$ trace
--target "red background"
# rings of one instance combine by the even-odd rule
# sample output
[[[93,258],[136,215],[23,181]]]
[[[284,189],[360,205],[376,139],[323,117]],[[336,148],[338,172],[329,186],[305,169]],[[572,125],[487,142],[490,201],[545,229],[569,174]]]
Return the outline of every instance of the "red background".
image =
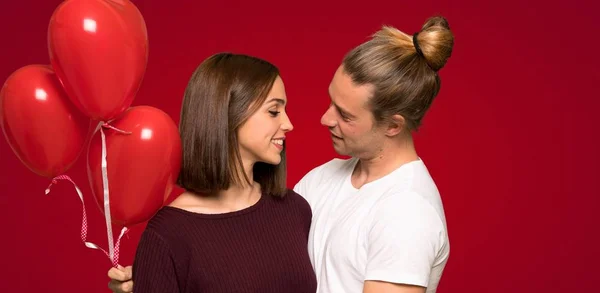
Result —
[[[183,91],[192,72],[203,59],[218,51],[231,51],[256,55],[273,61],[282,71],[290,103],[289,112],[296,129],[288,136],[289,186],[293,186],[307,171],[335,156],[326,131],[318,122],[328,104],[327,87],[344,53],[363,41],[383,24],[391,24],[409,33],[417,31],[428,16],[439,13],[447,17],[456,37],[453,56],[442,71],[442,89],[416,138],[418,150],[437,182],[444,200],[452,246],[451,256],[438,292],[595,292],[600,255],[597,247],[599,192],[593,180],[597,179],[599,162],[596,113],[600,100],[595,87],[600,81],[598,54],[600,23],[592,18],[599,6],[588,1],[532,1],[526,4],[513,0],[484,3],[479,1],[373,1],[351,4],[340,1],[233,1],[136,1],[148,27],[150,48],[149,63],[144,81],[133,105],[149,105],[165,110],[177,123]],[[101,252],[85,248],[79,237],[81,205],[71,186],[65,182],[59,183],[48,197],[43,194],[49,180],[34,175],[17,160],[4,138],[0,142],[1,292],[107,292],[109,261]],[[4,81],[13,71],[27,64],[49,62],[46,37],[48,21],[59,0],[2,1],[0,5],[0,80]],[[93,202],[85,173],[85,161],[81,159],[69,173],[84,190],[90,225],[89,240],[106,247],[103,217]],[[122,246],[122,264],[131,264],[142,227],[135,227]]]

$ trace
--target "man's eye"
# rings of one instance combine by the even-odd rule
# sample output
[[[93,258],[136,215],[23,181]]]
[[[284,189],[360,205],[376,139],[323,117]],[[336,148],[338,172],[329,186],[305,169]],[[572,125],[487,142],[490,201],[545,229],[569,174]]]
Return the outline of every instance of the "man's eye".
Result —
[[[338,110],[338,112],[343,119],[346,120],[349,118],[342,112]]]

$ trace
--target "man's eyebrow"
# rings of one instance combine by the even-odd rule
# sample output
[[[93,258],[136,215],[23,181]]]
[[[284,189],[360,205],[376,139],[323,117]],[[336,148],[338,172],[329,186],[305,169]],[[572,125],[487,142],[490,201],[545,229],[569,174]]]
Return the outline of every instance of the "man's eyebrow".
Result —
[[[331,103],[332,103],[341,114],[347,118],[356,118],[356,116],[351,113],[347,110],[336,104],[330,96]]]

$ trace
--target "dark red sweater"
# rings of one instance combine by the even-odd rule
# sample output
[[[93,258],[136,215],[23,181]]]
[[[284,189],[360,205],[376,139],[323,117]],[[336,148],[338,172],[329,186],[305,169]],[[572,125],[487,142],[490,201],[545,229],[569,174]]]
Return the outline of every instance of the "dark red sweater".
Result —
[[[281,199],[265,195],[253,206],[239,211],[216,215],[194,213],[171,207],[163,207],[149,222],[139,242],[133,266],[134,293],[206,292],[213,293],[223,292],[300,293],[316,293],[316,280],[307,251],[307,243],[312,214],[308,203],[300,196],[289,189],[287,195]]]

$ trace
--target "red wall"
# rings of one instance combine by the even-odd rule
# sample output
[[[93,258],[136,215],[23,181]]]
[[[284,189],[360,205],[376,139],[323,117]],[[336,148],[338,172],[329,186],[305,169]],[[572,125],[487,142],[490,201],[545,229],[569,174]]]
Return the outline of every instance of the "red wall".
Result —
[[[447,17],[456,37],[453,56],[442,71],[442,89],[416,139],[420,156],[425,160],[438,184],[444,200],[452,246],[451,257],[438,292],[597,292],[595,281],[600,255],[597,247],[599,192],[593,181],[598,178],[599,154],[597,111],[600,101],[596,88],[600,80],[598,55],[600,24],[592,19],[599,5],[563,1],[557,4],[536,0],[525,5],[516,0],[486,3],[478,1],[390,1],[374,6],[363,4],[350,5],[341,1],[306,1],[300,2],[267,1],[218,4],[214,1],[137,1],[137,5],[147,21],[150,48],[149,63],[144,81],[133,105],[149,105],[165,110],[177,123],[182,94],[190,75],[201,60],[216,52],[225,50],[256,55],[274,62],[282,71],[290,102],[289,112],[296,129],[289,135],[289,187],[293,186],[305,172],[335,156],[326,131],[318,122],[328,103],[327,86],[344,53],[363,41],[383,24],[395,25],[408,33],[416,32],[428,16],[439,12]],[[71,186],[61,181],[47,197],[43,192],[49,182],[26,169],[13,154],[3,137],[0,141],[0,173],[1,273],[0,292],[107,292],[109,261],[101,252],[85,248],[79,237],[81,205]],[[47,24],[58,0],[1,1],[0,8],[0,80],[4,81],[13,71],[27,64],[49,62],[46,43]],[[90,225],[89,240],[107,247],[103,217],[92,201],[85,171],[85,162],[83,158],[68,174],[84,189]],[[122,244],[122,264],[131,264],[142,227],[135,227]]]

